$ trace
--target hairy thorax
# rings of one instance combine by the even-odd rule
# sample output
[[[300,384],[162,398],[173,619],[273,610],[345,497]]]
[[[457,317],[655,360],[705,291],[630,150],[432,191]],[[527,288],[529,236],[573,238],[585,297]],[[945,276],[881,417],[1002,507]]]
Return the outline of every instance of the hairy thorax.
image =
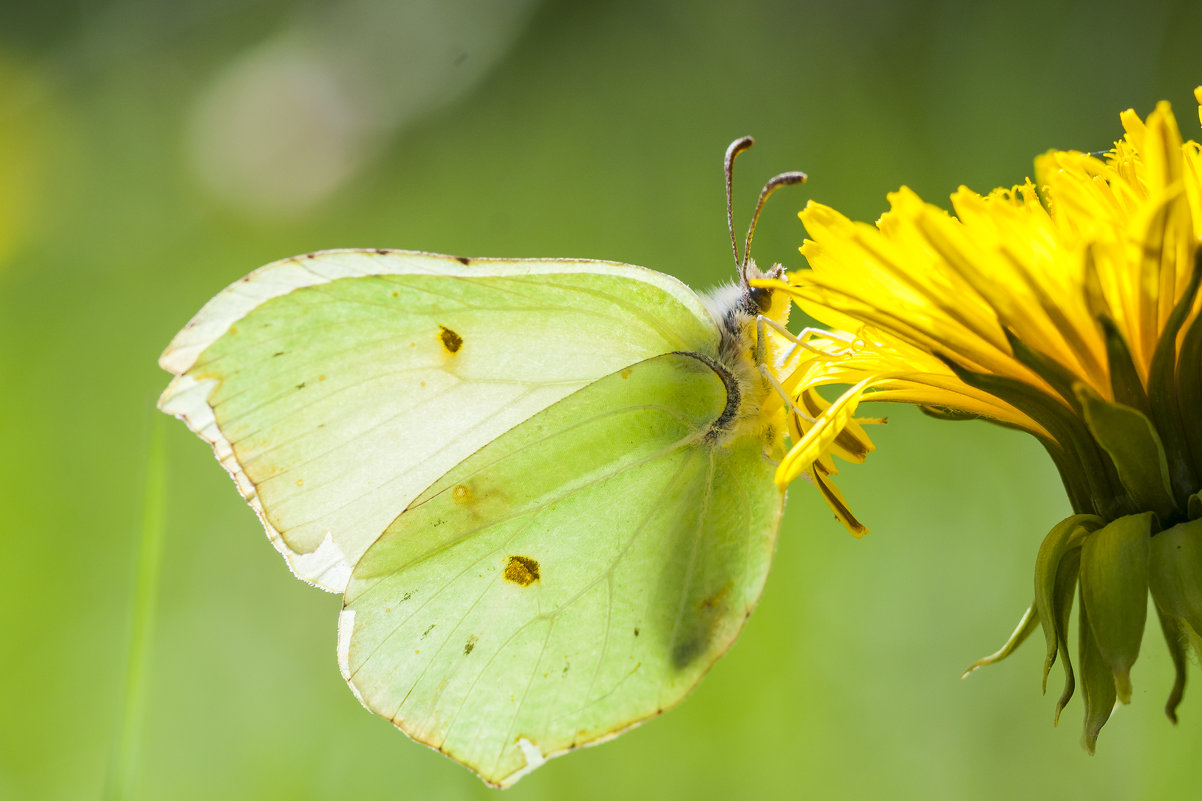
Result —
[[[774,391],[761,369],[762,364],[771,372],[777,360],[776,349],[768,333],[773,330],[761,317],[779,324],[783,329],[788,319],[789,300],[781,294],[732,282],[705,293],[701,297],[717,323],[721,336],[716,361],[726,373],[729,400],[727,409],[710,432],[711,440],[720,445],[738,436],[753,434],[764,437],[767,445],[779,440],[780,421],[767,410],[780,405],[768,403]],[[760,271],[753,262],[748,262],[746,274],[749,279],[783,277],[783,269],[778,265],[765,272]],[[761,332],[766,340],[761,343]]]

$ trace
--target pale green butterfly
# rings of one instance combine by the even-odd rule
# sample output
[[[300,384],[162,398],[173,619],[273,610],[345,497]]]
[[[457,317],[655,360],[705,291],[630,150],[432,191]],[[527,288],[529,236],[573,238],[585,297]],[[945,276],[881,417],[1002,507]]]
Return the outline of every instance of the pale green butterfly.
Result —
[[[345,597],[336,647],[342,673],[361,702],[411,736],[468,766],[488,783],[505,787],[556,754],[612,736],[680,702],[731,644],[757,602],[770,565],[785,498],[772,476],[782,452],[781,404],[763,367],[772,357],[765,326],[784,333],[789,300],[749,286],[749,278],[782,276],[780,265],[762,274],[747,256],[760,208],[773,189],[805,178],[787,172],[769,181],[760,196],[741,258],[730,226],[740,282],[700,298],[676,279],[638,266],[596,261],[471,259],[393,250],[333,250],[275,262],[248,275],[213,298],[171,342],[159,363],[175,376],[158,404],[209,442],[296,576]],[[752,142],[747,137],[730,145],[725,160],[728,225],[733,159]]]

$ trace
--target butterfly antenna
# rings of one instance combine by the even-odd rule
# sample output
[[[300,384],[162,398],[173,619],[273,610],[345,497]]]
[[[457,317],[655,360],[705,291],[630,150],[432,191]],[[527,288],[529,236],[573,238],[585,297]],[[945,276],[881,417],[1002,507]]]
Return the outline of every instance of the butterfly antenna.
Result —
[[[736,267],[742,273],[742,263],[733,226],[732,197],[733,169],[734,160],[739,154],[748,149],[755,143],[752,137],[748,136],[737,139],[731,143],[727,149],[724,161],[725,185],[726,189],[726,206],[728,222],[728,226]]]
[[[804,183],[807,179],[806,173],[798,171],[790,171],[776,175],[767,182],[761,192],[750,223],[745,242],[743,260],[738,264],[742,281],[745,286],[747,282],[746,271],[750,255],[750,250],[755,229],[762,209],[768,197],[782,186]],[[738,262],[737,250],[735,258]]]

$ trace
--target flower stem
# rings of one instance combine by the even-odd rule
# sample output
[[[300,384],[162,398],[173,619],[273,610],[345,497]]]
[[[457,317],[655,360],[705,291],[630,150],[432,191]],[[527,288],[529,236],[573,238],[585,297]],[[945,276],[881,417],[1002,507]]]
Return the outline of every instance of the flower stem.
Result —
[[[165,461],[163,435],[165,416],[153,414],[144,476],[142,513],[133,600],[130,615],[131,622],[122,705],[104,793],[105,801],[125,801],[134,797],[139,768],[148,653],[156,608],[164,525]]]

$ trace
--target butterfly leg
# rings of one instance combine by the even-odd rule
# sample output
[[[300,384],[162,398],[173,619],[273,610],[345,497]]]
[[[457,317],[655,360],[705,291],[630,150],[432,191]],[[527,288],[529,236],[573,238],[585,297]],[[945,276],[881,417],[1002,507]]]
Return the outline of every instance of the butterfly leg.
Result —
[[[770,371],[767,366],[761,363],[759,367],[761,375],[769,386],[778,394],[793,413],[802,418],[808,422],[814,422],[814,418],[807,414],[798,407],[789,393],[781,384]]]
[[[782,398],[789,409],[801,419],[809,423],[815,422],[814,417],[802,410],[766,363],[767,359],[766,334],[769,327],[792,344],[783,354],[782,366],[787,364],[801,353],[805,352],[817,357],[830,357],[838,352],[826,344],[834,341],[845,342],[849,348],[854,344],[849,335],[845,336],[818,328],[808,327],[797,334],[792,333],[783,324],[760,314],[757,318],[756,359],[761,374],[767,384]],[[826,340],[825,346],[816,346],[810,343],[816,339]]]
[[[853,343],[833,332],[808,326],[796,335],[781,323],[763,315],[757,315],[756,362],[763,365],[766,360],[765,329],[770,328],[791,343],[783,355],[782,364],[787,364],[800,351],[807,351],[816,356],[824,356],[835,355],[835,351],[825,348],[817,348],[809,344],[812,340],[820,337],[829,340],[846,341],[849,346]]]

